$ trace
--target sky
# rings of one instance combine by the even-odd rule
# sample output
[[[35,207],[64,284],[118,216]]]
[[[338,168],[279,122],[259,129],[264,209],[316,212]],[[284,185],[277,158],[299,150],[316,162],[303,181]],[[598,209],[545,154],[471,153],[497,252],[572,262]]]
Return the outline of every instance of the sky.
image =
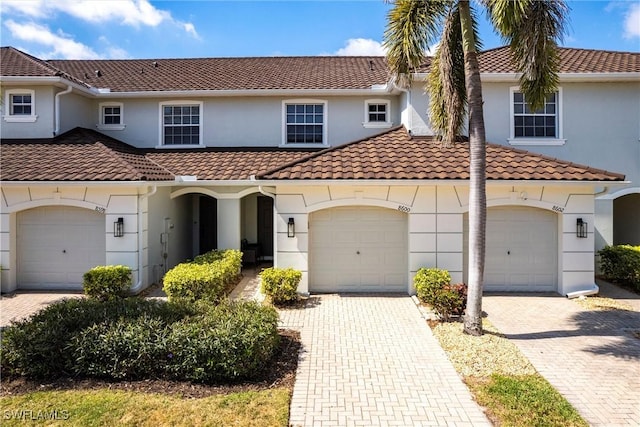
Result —
[[[382,0],[342,1],[338,0],[225,1],[219,0],[179,1],[123,0],[1,0],[0,5],[0,46],[12,46],[43,59],[103,59],[270,56],[360,55],[385,55],[381,45],[387,14],[392,5]],[[594,1],[567,1],[571,9],[568,29],[562,45],[569,47],[640,52],[640,0]],[[480,34],[484,48],[494,48],[503,44],[481,13]]]

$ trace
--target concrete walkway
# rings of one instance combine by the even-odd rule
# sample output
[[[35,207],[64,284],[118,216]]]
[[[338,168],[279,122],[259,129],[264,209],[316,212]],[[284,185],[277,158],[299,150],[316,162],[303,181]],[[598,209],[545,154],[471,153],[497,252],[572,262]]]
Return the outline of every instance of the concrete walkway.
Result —
[[[511,295],[507,296],[484,296],[483,308],[491,322],[512,341],[516,344],[537,370],[543,376],[569,401],[592,426],[640,426],[640,312],[623,310],[598,311],[586,310],[572,300],[556,295]],[[623,297],[634,300],[633,294],[623,293]],[[613,291],[618,292],[617,286]]]
[[[281,310],[281,327],[300,330],[303,347],[292,398],[290,420],[290,426],[484,426],[491,425],[448,360],[411,298],[407,296],[353,295],[323,295],[310,298],[305,308]]]

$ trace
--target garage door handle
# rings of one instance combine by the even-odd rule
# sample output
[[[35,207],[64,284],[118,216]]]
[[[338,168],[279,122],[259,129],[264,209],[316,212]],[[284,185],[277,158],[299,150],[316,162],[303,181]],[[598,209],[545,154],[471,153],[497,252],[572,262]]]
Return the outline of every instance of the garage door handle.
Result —
[[[66,250],[62,249],[64,250],[61,252],[66,253]]]
[[[360,253],[360,251],[355,252],[359,255]]]
[[[507,251],[507,254],[510,255],[510,251]]]

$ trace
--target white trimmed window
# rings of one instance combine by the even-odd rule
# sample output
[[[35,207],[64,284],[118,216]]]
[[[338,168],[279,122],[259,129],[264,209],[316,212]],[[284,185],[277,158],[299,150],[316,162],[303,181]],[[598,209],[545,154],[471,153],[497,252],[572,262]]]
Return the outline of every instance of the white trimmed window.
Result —
[[[327,101],[317,100],[287,100],[283,102],[283,140],[285,145],[293,145],[297,144],[306,145],[312,144],[321,145],[327,145]]]
[[[122,130],[125,128],[124,119],[124,107],[122,103],[116,103],[111,102],[107,103],[99,103],[99,123],[96,127],[101,130]]]
[[[35,113],[35,91],[27,89],[11,89],[6,91],[5,96],[5,104],[7,108],[6,114],[4,116],[4,120],[8,122],[34,122],[38,119]]]
[[[523,93],[519,91],[519,88],[511,88],[510,95],[510,134],[509,143],[512,145],[562,145],[567,141],[562,138],[562,90],[560,89],[556,92],[548,95],[543,107],[537,110],[532,110],[527,102]]]
[[[370,100],[366,100],[364,104],[365,111],[364,112],[364,119],[363,126],[366,128],[387,128],[392,126],[390,119],[390,101],[381,99],[372,99]]]
[[[177,102],[164,102],[160,103],[160,147],[203,147],[202,120],[203,102],[179,101]]]

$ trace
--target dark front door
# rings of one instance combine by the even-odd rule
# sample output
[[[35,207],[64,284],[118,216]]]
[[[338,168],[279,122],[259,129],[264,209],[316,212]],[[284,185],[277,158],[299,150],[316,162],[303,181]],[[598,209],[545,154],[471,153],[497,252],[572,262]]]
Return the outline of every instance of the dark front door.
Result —
[[[207,196],[200,196],[199,205],[199,216],[200,220],[199,235],[199,243],[200,255],[213,249],[217,249],[217,199]]]
[[[257,205],[258,223],[258,241],[261,251],[261,256],[273,257],[273,199],[265,196],[259,196]]]

